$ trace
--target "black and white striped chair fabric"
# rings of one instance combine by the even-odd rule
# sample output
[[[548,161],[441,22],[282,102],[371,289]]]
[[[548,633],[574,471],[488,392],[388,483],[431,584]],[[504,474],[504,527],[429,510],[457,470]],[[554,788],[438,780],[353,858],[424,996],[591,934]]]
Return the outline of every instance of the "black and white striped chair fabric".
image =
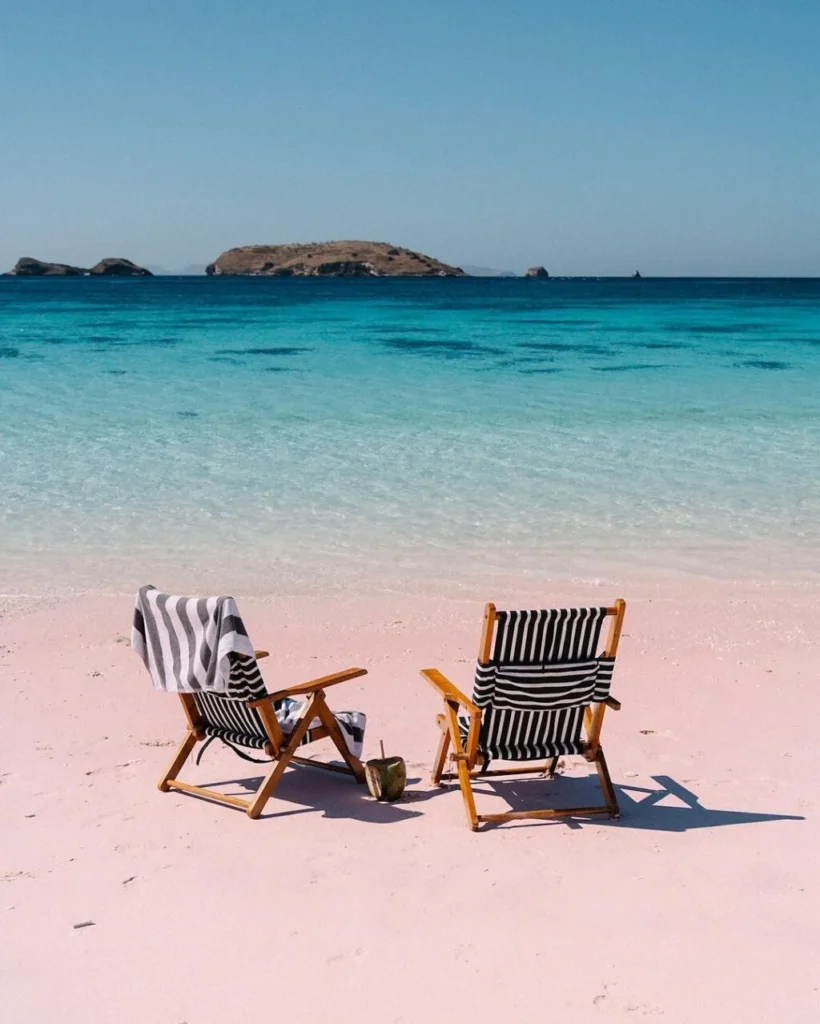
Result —
[[[269,739],[259,712],[248,703],[266,696],[267,692],[255,659],[242,657],[234,654],[231,658],[231,669],[227,694],[199,692],[192,695],[204,720],[202,728],[206,736],[217,738],[231,745],[263,750]],[[362,712],[338,711],[334,716],[348,747],[355,756],[360,756],[363,743],[366,717]],[[305,701],[292,698],[286,698],[273,703],[275,713],[286,741],[297,722]],[[315,718],[299,745],[304,745],[315,741],[323,724]]]
[[[266,696],[267,692],[255,658],[244,658],[233,653],[227,694],[200,692],[193,695],[198,709],[204,720],[203,730],[207,736],[214,737],[235,745],[258,749],[263,749],[269,741],[263,722],[257,710],[247,703]],[[275,712],[281,711],[282,702],[275,702]],[[310,742],[308,733],[301,743]]]
[[[615,659],[597,655],[606,607],[498,612],[495,638],[489,663],[477,663],[473,700],[483,710],[478,746],[487,764],[492,757],[515,762],[583,753],[584,747],[581,733],[585,708],[591,703],[606,701],[609,693]],[[468,722],[463,717],[460,721],[462,738],[466,739]]]

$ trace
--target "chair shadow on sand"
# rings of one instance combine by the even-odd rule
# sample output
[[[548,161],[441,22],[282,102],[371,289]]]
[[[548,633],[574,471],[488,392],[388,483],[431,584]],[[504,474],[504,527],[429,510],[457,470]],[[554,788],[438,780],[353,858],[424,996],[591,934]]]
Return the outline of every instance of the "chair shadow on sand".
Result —
[[[276,791],[259,820],[285,818],[308,813],[323,813],[325,817],[380,824],[390,824],[420,816],[420,811],[411,809],[401,801],[394,803],[379,802],[371,798],[365,785],[356,784],[352,778],[331,775],[307,766],[301,766],[285,773]],[[230,779],[210,784],[222,791],[243,795],[247,792],[256,792],[261,782],[261,777],[251,777]],[[419,778],[408,778],[408,784],[420,782]]]
[[[604,815],[587,817],[533,820],[522,819],[521,824],[535,825],[549,822],[578,829],[590,824],[669,832],[683,832],[695,829],[788,820],[803,821],[804,816],[783,814],[704,808],[696,794],[669,776],[658,775],[652,777],[659,789],[620,784],[615,785],[621,812],[620,819],[611,819]],[[526,780],[487,779],[483,784],[478,778],[475,792],[479,800],[482,792],[503,798],[513,810],[524,810],[533,806],[533,786],[536,781],[531,778]],[[595,777],[570,777],[558,775],[553,779],[544,779],[546,805],[569,806],[584,800],[584,794],[598,785]]]
[[[784,814],[705,808],[695,793],[669,776],[651,776],[658,788],[619,784],[615,785],[622,815],[617,821],[603,816],[532,820],[523,818],[515,827],[559,824],[575,829],[590,825],[680,833],[695,829],[788,820],[803,821],[804,816]],[[441,796],[449,796],[453,801],[455,814],[462,814],[456,783],[440,788],[409,789],[404,798],[394,803],[373,801],[365,787],[354,783],[351,779],[334,777],[306,766],[285,773],[275,796],[259,819],[275,819],[310,813],[321,813],[328,818],[353,820],[374,824],[396,823],[421,816],[422,812],[411,805]],[[546,805],[568,806],[589,801],[588,793],[598,785],[595,776],[573,777],[558,775],[554,778],[500,779],[474,779],[476,797],[493,795],[502,798],[512,810],[525,810],[533,806],[533,788],[541,789]],[[256,791],[261,781],[258,776],[224,780],[211,784],[237,795]],[[422,782],[421,778],[408,778],[408,787]],[[484,825],[482,831],[501,826]]]

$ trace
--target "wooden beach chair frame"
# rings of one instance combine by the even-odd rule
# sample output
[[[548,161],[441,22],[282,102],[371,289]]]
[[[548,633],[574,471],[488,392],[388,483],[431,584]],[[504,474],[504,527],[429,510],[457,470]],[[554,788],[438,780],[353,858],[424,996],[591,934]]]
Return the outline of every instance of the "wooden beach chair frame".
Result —
[[[470,700],[437,669],[424,669],[420,673],[444,699],[444,713],[437,716],[437,723],[442,733],[433,768],[432,781],[437,786],[454,779],[458,780],[470,829],[476,831],[481,823],[498,823],[523,819],[542,819],[607,814],[614,819],[620,816],[620,811],[600,740],[606,707],[620,711],[621,703],[611,696],[604,702],[586,707],[584,714],[584,729],[586,736],[581,756],[596,766],[599,782],[605,801],[604,806],[536,809],[487,814],[477,814],[472,782],[478,778],[538,774],[554,776],[559,759],[558,755],[534,767],[519,767],[482,771],[478,761],[483,761],[479,748],[479,736],[483,710]],[[606,618],[612,618],[603,655],[612,659],[616,656],[622,630],[626,604],[620,597],[612,607],[606,608]],[[497,617],[496,606],[492,603],[486,603],[478,659],[481,664],[489,663]],[[462,743],[457,714],[461,707],[469,714],[469,727],[466,743]],[[457,772],[444,772],[448,752]]]
[[[337,722],[325,699],[325,688],[368,674],[364,668],[351,668],[286,688],[247,703],[249,707],[256,709],[263,723],[268,740],[263,749],[274,761],[251,800],[219,793],[212,789],[179,781],[177,776],[198,742],[207,738],[204,728],[205,722],[191,693],[177,693],[189,724],[187,731],[168,768],[158,783],[158,788],[164,792],[176,790],[242,809],[254,820],[259,817],[290,763],[307,765],[342,774],[352,775],[358,783],[365,783],[365,772],[361,761],[350,752]],[[307,734],[309,742],[330,737],[348,767],[331,764],[300,756],[296,752]],[[274,712],[273,702],[287,697],[307,698],[293,731],[285,736]],[[257,660],[269,656],[267,651],[254,651]],[[309,728],[316,717],[322,725]]]

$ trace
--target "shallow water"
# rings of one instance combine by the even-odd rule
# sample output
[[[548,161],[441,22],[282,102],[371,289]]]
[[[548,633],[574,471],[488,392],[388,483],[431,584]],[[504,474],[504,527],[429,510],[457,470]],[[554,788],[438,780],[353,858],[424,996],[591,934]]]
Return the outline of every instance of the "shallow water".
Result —
[[[29,280],[0,279],[0,590],[9,593],[130,588],[148,580],[163,588],[278,593],[390,584],[414,589],[444,579],[449,587],[491,587],[493,579],[673,579],[694,576],[758,580],[812,579],[820,567],[820,281],[296,280],[263,279]]]

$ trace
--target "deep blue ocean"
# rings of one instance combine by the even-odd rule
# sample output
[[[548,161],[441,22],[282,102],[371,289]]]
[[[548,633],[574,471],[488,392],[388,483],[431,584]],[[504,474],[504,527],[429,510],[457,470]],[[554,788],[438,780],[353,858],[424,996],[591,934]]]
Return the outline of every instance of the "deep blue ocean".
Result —
[[[820,280],[269,279],[265,278],[0,279],[0,592],[25,594],[83,589],[129,591],[147,581],[172,590],[280,593],[371,587],[470,589],[489,595],[496,581],[728,579],[807,580],[820,570]]]

